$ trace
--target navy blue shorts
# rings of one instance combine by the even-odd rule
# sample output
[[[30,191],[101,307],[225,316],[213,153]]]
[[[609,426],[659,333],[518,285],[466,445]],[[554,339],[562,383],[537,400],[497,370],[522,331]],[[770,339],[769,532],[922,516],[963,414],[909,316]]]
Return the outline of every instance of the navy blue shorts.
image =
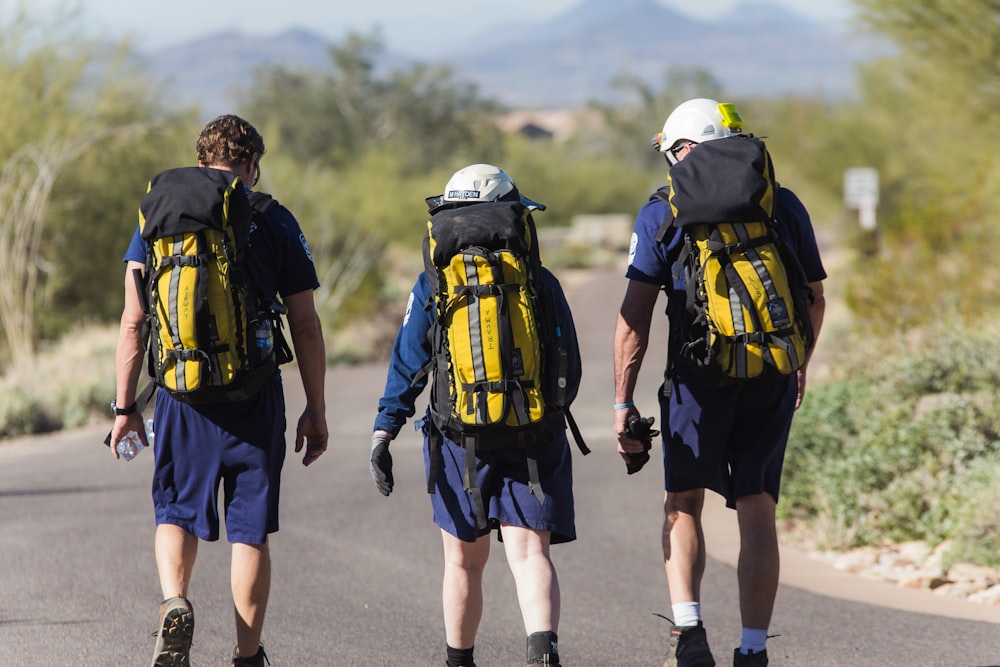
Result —
[[[435,525],[464,542],[472,542],[503,524],[551,532],[551,544],[576,540],[574,503],[572,485],[572,462],[569,445],[564,431],[560,430],[557,439],[536,447],[539,482],[544,494],[544,504],[530,493],[525,453],[524,449],[503,449],[482,453],[477,458],[477,482],[487,508],[488,524],[486,529],[480,530],[477,525],[475,506],[472,495],[464,490],[465,449],[445,438],[442,447],[442,463],[437,473],[435,492],[430,495]],[[425,470],[430,469],[426,422],[423,426]]]
[[[665,489],[671,493],[701,488],[711,489],[726,498],[727,505],[734,507],[737,498],[766,492],[778,501],[782,468],[797,392],[796,377],[765,379],[718,388],[679,382],[676,376],[672,380],[668,406],[660,391],[661,422],[668,426],[662,429],[665,478]]]
[[[157,392],[154,421],[155,445],[155,465],[152,490],[156,524],[174,524],[206,541],[219,540],[220,526],[218,494],[221,482],[228,542],[263,544],[268,534],[278,530],[278,508],[281,472],[285,456],[285,404],[280,378],[276,376],[255,397],[239,403],[194,406],[172,399],[163,389]]]

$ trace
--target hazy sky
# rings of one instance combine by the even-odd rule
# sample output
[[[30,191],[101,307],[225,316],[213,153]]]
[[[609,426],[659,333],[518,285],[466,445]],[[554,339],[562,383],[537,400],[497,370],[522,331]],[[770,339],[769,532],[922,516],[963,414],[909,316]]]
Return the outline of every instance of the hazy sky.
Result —
[[[578,4],[582,0],[506,0],[502,2],[472,3],[465,0],[243,0],[234,3],[217,0],[162,0],[155,2],[140,0],[26,0],[30,12],[46,12],[57,7],[80,7],[88,30],[116,38],[129,34],[145,47],[156,48],[228,28],[251,34],[271,34],[290,27],[306,28],[330,39],[338,39],[350,30],[365,32],[376,26],[380,27],[388,48],[417,56],[432,55],[466,42],[493,24],[509,25],[522,18],[534,21],[551,18]],[[843,22],[850,16],[851,0],[769,0],[774,3],[788,6],[798,13],[818,19]],[[662,4],[699,17],[717,17],[741,2],[737,0],[659,0]],[[0,0],[0,20],[5,19],[18,4],[18,0]]]

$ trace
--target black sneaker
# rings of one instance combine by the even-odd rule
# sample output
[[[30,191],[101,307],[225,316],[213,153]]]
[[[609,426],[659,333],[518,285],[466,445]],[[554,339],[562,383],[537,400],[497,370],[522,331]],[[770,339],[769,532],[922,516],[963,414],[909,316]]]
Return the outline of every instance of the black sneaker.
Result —
[[[671,630],[670,645],[663,667],[714,667],[716,663],[711,653],[707,640],[706,632],[700,620],[695,626],[672,626]]]
[[[193,609],[189,601],[182,597],[175,597],[161,602],[159,616],[160,620],[159,628],[154,634],[157,638],[151,667],[190,667],[189,655],[193,637],[194,627],[194,618]]]
[[[737,647],[734,652],[734,656],[733,663],[734,667],[767,667],[768,663],[767,653],[766,649],[759,652],[755,652],[751,650],[749,654],[743,655]]]
[[[237,655],[237,648],[234,648],[231,664],[235,667],[264,667],[271,664],[261,644],[255,656],[243,657]]]

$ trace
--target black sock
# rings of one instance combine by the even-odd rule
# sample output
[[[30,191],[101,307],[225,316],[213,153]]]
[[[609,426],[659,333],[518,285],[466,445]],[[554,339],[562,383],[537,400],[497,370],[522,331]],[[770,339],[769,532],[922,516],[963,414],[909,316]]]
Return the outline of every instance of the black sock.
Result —
[[[527,639],[527,664],[538,664],[555,666],[559,665],[557,633],[551,631],[533,632]]]
[[[448,667],[475,667],[474,659],[473,655],[474,651],[474,646],[466,649],[457,649],[450,646],[446,646],[447,656],[447,663]]]

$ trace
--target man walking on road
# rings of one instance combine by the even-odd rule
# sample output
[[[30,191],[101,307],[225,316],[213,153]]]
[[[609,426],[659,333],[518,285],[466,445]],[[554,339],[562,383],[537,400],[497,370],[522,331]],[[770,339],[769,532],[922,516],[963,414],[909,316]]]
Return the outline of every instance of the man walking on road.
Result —
[[[226,530],[232,546],[231,585],[235,612],[237,643],[232,656],[232,665],[264,666],[266,658],[260,640],[269,595],[271,567],[267,535],[277,531],[280,478],[285,455],[285,404],[280,371],[268,365],[261,387],[245,391],[250,396],[219,402],[200,402],[177,399],[165,387],[158,391],[155,406],[155,458],[152,489],[156,523],[155,556],[163,596],[152,665],[188,667],[194,628],[194,614],[188,590],[200,540],[213,541],[219,538],[218,487],[223,483]],[[247,221],[248,251],[254,259],[256,285],[266,303],[282,298],[306,396],[306,407],[296,426],[295,452],[305,451],[303,463],[308,466],[326,450],[328,434],[325,412],[324,381],[326,362],[322,330],[312,297],[318,281],[310,252],[293,214],[275,202],[262,217]],[[228,114],[208,123],[197,140],[198,168],[183,168],[190,181],[218,181],[229,185],[232,197],[199,209],[212,224],[222,228],[220,217],[235,214],[236,203],[256,182],[265,148],[261,135],[245,120]],[[132,430],[145,440],[142,415],[136,404],[136,390],[146,348],[148,315],[143,304],[148,294],[133,277],[138,270],[147,282],[156,279],[145,275],[150,241],[137,229],[126,254],[125,302],[116,354],[117,385],[112,445]],[[203,265],[194,259],[215,256],[203,254],[157,258],[160,268]],[[195,208],[195,190],[175,186],[177,205]],[[170,220],[191,220],[191,210]],[[218,335],[221,325],[213,318],[210,327]],[[155,224],[147,214],[141,227]]]
[[[646,446],[628,426],[639,416],[633,393],[647,346],[652,313],[660,289],[666,290],[669,330],[667,374],[659,395],[665,477],[664,520],[661,545],[672,606],[673,624],[665,667],[712,667],[715,663],[701,618],[700,585],[707,562],[701,518],[706,488],[721,494],[737,512],[741,543],[738,570],[739,597],[743,628],[740,646],[734,652],[735,667],[767,666],[766,639],[780,576],[775,518],[783,459],[791,421],[805,390],[808,355],[783,373],[717,385],[704,381],[690,365],[681,362],[686,299],[693,293],[675,269],[685,239],[676,217],[682,196],[668,198],[654,197],[636,215],[627,271],[628,284],[614,334],[615,384],[614,428],[624,460],[644,456]],[[709,210],[730,183],[698,160],[708,155],[707,145],[742,133],[742,121],[734,106],[699,97],[681,104],[669,116],[653,143],[671,165],[670,177],[676,187],[682,175],[676,165],[696,157],[684,172],[695,171],[716,182],[698,204]],[[764,200],[769,210],[772,202],[775,225],[802,266],[812,297],[805,309],[815,339],[822,325],[824,306],[822,279],[826,278],[808,213],[793,192],[770,183]]]

